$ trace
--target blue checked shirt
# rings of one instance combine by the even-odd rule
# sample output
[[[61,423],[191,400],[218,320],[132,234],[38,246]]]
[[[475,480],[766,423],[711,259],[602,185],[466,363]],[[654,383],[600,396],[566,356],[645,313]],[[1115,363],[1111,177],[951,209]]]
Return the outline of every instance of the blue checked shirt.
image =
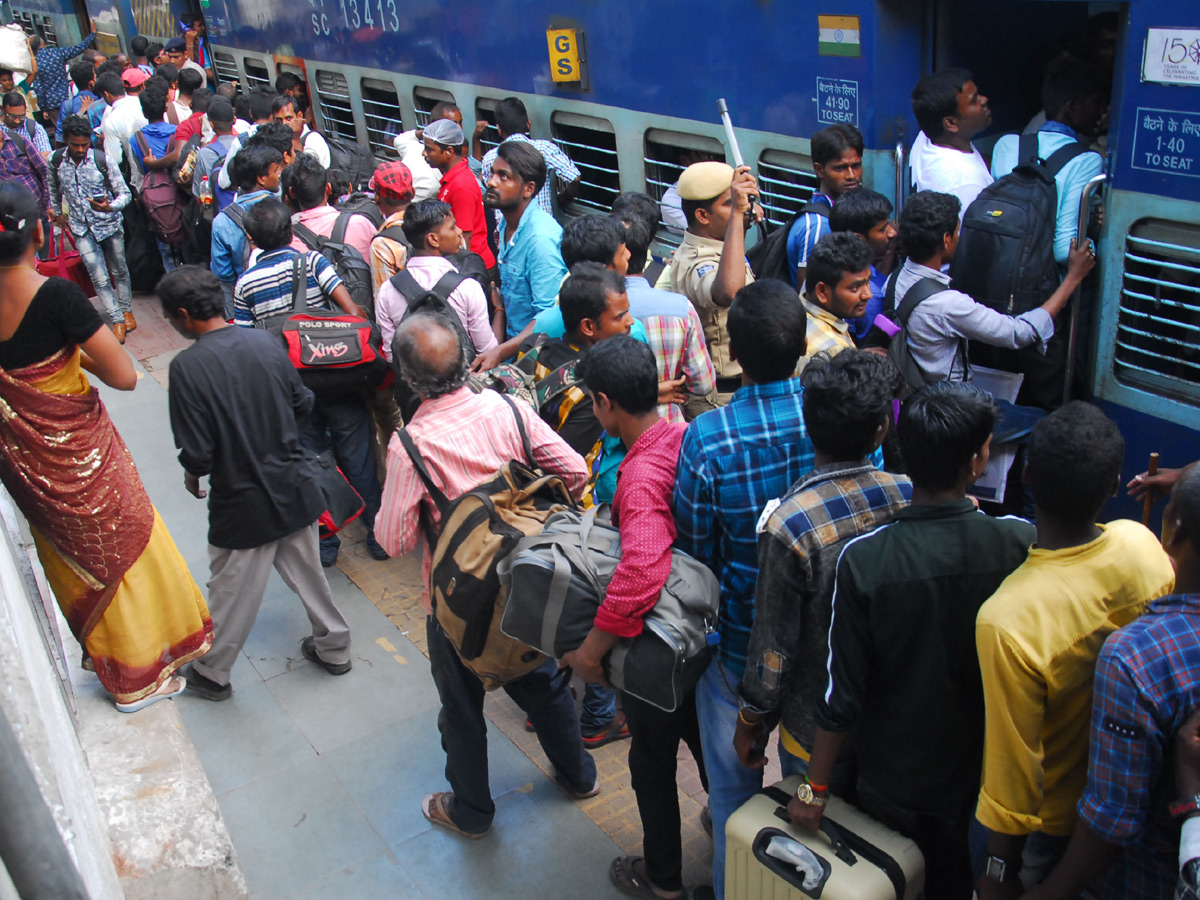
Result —
[[[1178,876],[1179,825],[1171,821],[1166,806],[1175,796],[1171,768],[1173,736],[1200,701],[1200,594],[1166,596],[1150,604],[1147,613],[1110,637],[1102,650],[1096,667],[1087,786],[1077,808],[1081,819],[1095,834],[1125,849],[1102,881],[1101,900],[1154,900],[1172,896]]]
[[[506,138],[501,143],[516,141],[530,144],[541,153],[545,161],[548,175],[546,183],[535,197],[537,204],[547,213],[553,213],[552,201],[553,179],[549,175],[556,175],[563,185],[571,184],[581,177],[580,171],[568,156],[552,141],[531,138],[524,134],[515,134]],[[498,153],[497,148],[493,148],[484,155],[482,162],[481,180],[485,187],[490,177],[493,165]]]
[[[1,126],[8,135],[16,135],[23,138],[45,157],[52,151],[50,140],[44,127],[31,119],[27,118],[21,127],[13,129],[6,126]]]

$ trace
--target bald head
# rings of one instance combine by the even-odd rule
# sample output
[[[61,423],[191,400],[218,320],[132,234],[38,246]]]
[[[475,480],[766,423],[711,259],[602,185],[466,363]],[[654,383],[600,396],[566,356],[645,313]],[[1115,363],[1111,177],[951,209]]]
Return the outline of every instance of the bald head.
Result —
[[[465,342],[457,324],[441,314],[426,312],[420,312],[405,318],[395,332],[392,343],[393,359],[399,376],[405,381],[424,399],[431,399],[449,394],[466,384],[470,361]]]

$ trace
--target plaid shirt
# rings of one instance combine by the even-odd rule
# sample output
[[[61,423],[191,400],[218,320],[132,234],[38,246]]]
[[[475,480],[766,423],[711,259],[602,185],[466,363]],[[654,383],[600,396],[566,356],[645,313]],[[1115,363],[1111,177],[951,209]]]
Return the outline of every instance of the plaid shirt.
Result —
[[[795,373],[800,374],[811,359],[818,353],[826,352],[833,356],[845,349],[854,349],[855,345],[850,334],[850,323],[836,316],[805,298],[801,298],[806,312],[807,323],[806,338],[806,354],[799,360]]]
[[[626,276],[625,282],[632,313],[644,325],[646,341],[655,354],[661,380],[671,380],[684,376],[686,392],[694,396],[704,397],[715,388],[715,371],[704,341],[703,329],[695,309],[685,297],[652,288],[644,276]],[[679,299],[684,315],[658,314],[658,308],[664,304],[655,302],[663,297]],[[659,408],[660,414],[670,422],[685,422],[682,407],[676,403]],[[643,315],[642,301],[649,314]]]
[[[1170,897],[1176,883],[1179,825],[1172,822],[1165,807],[1175,793],[1170,765],[1173,736],[1200,701],[1200,595],[1175,594],[1152,602],[1147,613],[1110,637],[1100,655],[1096,670],[1087,786],[1077,808],[1082,821],[1101,838],[1124,847],[1124,852],[1103,879],[1100,898],[1129,900]]]
[[[739,690],[744,704],[762,715],[781,710],[783,728],[805,748],[811,750],[814,731],[813,712],[827,681],[828,638],[837,561],[846,542],[887,523],[911,501],[912,487],[908,478],[880,472],[867,461],[833,463],[812,470],[781,499],[769,502],[758,522],[758,576],[755,597],[755,612],[746,667]]]
[[[12,136],[6,129],[3,142],[0,146],[0,180],[11,180],[22,184],[34,195],[42,212],[51,207],[47,183],[47,164],[44,158],[24,136]]]
[[[1200,819],[1193,817],[1184,820],[1182,825],[1179,852],[1179,877],[1175,894],[1176,900],[1200,900],[1200,847]]]
[[[546,183],[534,199],[544,211],[552,214],[552,181],[551,174],[556,175],[563,185],[571,184],[581,177],[580,171],[568,156],[554,142],[540,139],[532,139],[524,134],[515,134],[507,137],[501,143],[516,141],[532,144],[542,155],[546,163],[548,177]],[[489,180],[494,162],[498,154],[498,148],[493,148],[484,155],[482,162],[482,170],[480,179],[485,186]]]

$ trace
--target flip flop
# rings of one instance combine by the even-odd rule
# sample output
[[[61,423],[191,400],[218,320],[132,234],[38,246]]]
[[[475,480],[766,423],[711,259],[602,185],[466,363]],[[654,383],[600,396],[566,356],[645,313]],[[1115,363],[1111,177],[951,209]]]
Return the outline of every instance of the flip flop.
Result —
[[[448,800],[453,796],[452,792],[437,792],[424,797],[421,804],[422,813],[427,820],[434,824],[470,839],[477,840],[487,836],[492,830],[490,825],[485,831],[478,833],[468,832],[458,827],[449,816],[447,805]]]
[[[614,859],[609,871],[610,880],[617,889],[623,893],[646,900],[685,900],[688,891],[682,890],[672,898],[666,898],[655,892],[648,881],[637,875],[634,866],[638,861],[642,861],[644,866],[644,858],[639,856],[620,856]]]
[[[126,703],[115,702],[116,708],[123,713],[130,713],[135,712],[163,699],[169,699],[182,693],[186,688],[186,681],[178,675],[173,675],[154,692],[138,700]]]

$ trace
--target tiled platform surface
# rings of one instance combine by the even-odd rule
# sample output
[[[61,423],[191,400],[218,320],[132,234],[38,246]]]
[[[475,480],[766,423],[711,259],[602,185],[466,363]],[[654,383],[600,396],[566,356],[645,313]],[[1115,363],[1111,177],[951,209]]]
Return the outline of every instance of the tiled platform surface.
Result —
[[[278,578],[273,575],[256,626],[233,672],[234,698],[218,704],[188,696],[176,701],[214,789],[254,898],[506,897],[617,897],[605,874],[617,852],[639,853],[642,834],[626,765],[627,744],[621,742],[595,751],[603,789],[598,797],[576,804],[566,799],[543,773],[547,765],[534,736],[523,731],[523,715],[502,691],[489,695],[486,708],[491,724],[488,759],[498,814],[492,835],[473,843],[428,825],[419,810],[421,796],[445,788],[442,753],[436,727],[437,697],[425,662],[418,561],[410,557],[379,563],[364,555],[360,526],[346,534],[338,568],[327,570],[334,595],[352,625],[354,671],[336,679],[312,667],[300,654],[299,642],[309,629],[301,606]],[[128,336],[126,348],[150,374],[131,395],[104,389],[104,398],[140,469],[144,482],[199,583],[207,575],[206,507],[185,492],[165,409],[167,364],[184,343],[162,318],[156,298],[139,296],[134,299],[139,329]],[[705,799],[690,752],[680,747],[680,776],[686,884],[711,881],[711,845],[697,821]]]

